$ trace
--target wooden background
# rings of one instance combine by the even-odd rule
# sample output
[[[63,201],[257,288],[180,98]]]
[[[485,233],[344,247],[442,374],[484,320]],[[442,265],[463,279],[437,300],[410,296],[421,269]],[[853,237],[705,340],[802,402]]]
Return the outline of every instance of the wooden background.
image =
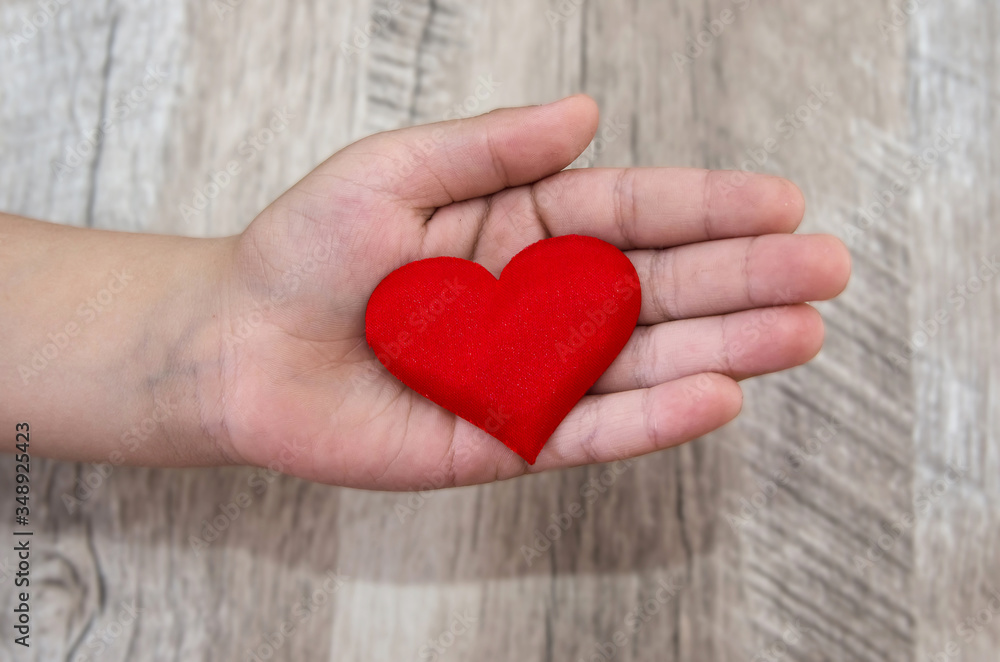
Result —
[[[1000,151],[998,5],[987,0],[915,1],[894,18],[889,0],[830,2],[779,0],[547,0],[340,2],[49,0],[6,0],[0,11],[0,209],[72,225],[208,236],[239,232],[261,208],[336,149],[378,130],[587,92],[598,100],[611,138],[591,151],[580,164],[734,167],[773,134],[788,113],[809,115],[760,169],[799,182],[810,204],[803,230],[835,233],[850,242],[856,273],[844,297],[823,306],[829,336],[823,353],[809,366],[747,383],[745,411],[736,423],[691,445],[651,456],[606,479],[598,499],[530,564],[521,553],[605,468],[577,469],[483,487],[417,495],[367,493],[263,476],[248,469],[169,471],[117,468],[104,478],[91,466],[39,461],[35,468],[36,532],[35,646],[26,652],[12,645],[11,545],[0,547],[0,660],[345,660],[996,660],[1000,642],[1000,553],[1000,370],[998,281],[975,281],[977,265],[1000,248],[992,226],[1000,199],[996,155]],[[180,209],[232,158],[244,168],[203,213],[185,220]],[[194,550],[189,541],[241,491],[253,500],[207,549]],[[286,109],[287,127],[259,152],[241,145]],[[88,480],[99,485],[72,513],[63,497]],[[833,94],[819,111],[802,112],[814,85]],[[381,7],[385,18],[369,40],[355,39]],[[728,10],[719,35],[697,34]],[[14,466],[1,458],[4,495]],[[934,142],[939,131],[955,133],[950,146]],[[104,119],[111,130],[91,140]],[[691,62],[674,60],[690,46]],[[943,310],[949,321],[929,324]]]

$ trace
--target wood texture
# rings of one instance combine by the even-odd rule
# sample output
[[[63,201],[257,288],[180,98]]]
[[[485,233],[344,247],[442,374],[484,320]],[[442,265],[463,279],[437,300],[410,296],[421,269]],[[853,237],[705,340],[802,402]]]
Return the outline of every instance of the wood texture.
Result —
[[[78,510],[68,511],[63,497],[97,475],[93,467],[38,461],[34,492],[46,500],[38,514],[36,645],[28,655],[11,644],[12,578],[0,570],[0,660],[247,660],[345,660],[462,659],[563,660],[995,660],[1000,644],[1000,611],[990,612],[991,590],[1000,588],[1000,454],[998,450],[1000,298],[995,280],[956,304],[955,294],[1000,247],[992,219],[999,203],[993,154],[998,153],[998,10],[992,2],[918,3],[912,14],[892,14],[903,2],[800,3],[789,0],[651,0],[469,3],[447,0],[372,2],[70,2],[22,42],[15,37],[40,4],[17,0],[0,5],[0,209],[77,225],[204,236],[237,233],[270,201],[333,151],[374,131],[587,92],[599,100],[605,125],[625,127],[586,154],[579,164],[740,167],[791,113],[806,117],[759,169],[796,180],[810,202],[804,230],[836,233],[851,245],[856,275],[844,297],[820,307],[828,324],[827,347],[809,366],[746,383],[746,404],[739,422],[690,445],[642,459],[627,467],[572,470],[475,488],[407,496],[322,487],[246,469],[174,471],[115,468]],[[603,476],[607,485],[581,518],[529,564],[521,550]],[[204,213],[185,220],[180,207],[233,159],[243,168]],[[253,501],[204,551],[189,542],[242,491]],[[277,113],[288,125],[260,152],[243,144]],[[733,18],[686,63],[674,59],[728,10]],[[353,41],[381,8],[392,17],[367,40]],[[153,68],[160,81],[139,100],[122,105]],[[816,88],[830,92],[819,111],[802,111]],[[0,494],[14,472],[9,457],[0,458]],[[473,97],[482,78],[497,82],[487,99]],[[934,148],[939,130],[958,134],[945,149]],[[114,129],[94,141],[87,137],[109,117]],[[69,150],[79,151],[78,164],[57,173]],[[935,329],[926,322],[943,309],[950,319]],[[274,638],[286,621],[295,632]]]

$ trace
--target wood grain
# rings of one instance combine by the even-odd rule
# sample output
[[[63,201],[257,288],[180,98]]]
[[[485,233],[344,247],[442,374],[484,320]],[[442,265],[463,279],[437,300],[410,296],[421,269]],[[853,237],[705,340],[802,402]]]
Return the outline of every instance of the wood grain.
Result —
[[[92,466],[38,461],[36,646],[26,653],[11,644],[12,579],[0,571],[0,660],[167,660],[326,659],[925,660],[955,644],[954,660],[994,660],[1000,643],[1000,613],[984,612],[1000,582],[1000,486],[997,280],[987,282],[958,309],[952,296],[1000,246],[990,218],[997,206],[997,8],[984,0],[921,6],[892,30],[893,1],[826,3],[660,0],[461,3],[454,0],[371,2],[70,2],[15,49],[13,37],[39,5],[18,0],[0,6],[0,209],[75,225],[202,236],[238,233],[265,205],[338,148],[372,132],[586,92],[599,101],[604,125],[624,127],[576,165],[741,167],[792,113],[798,126],[757,169],[796,180],[810,201],[804,231],[836,233],[851,245],[855,275],[844,297],[820,307],[827,322],[827,347],[809,366],[746,383],[746,405],[739,421],[693,444],[618,467],[583,468],[475,488],[403,496],[333,489],[247,469],[172,471],[116,468],[105,477]],[[587,512],[529,562],[523,551],[574,501]],[[188,216],[182,208],[232,160],[241,170],[204,211]],[[203,550],[190,542],[242,492],[252,503]],[[912,164],[949,128],[959,136],[913,177]],[[247,145],[276,115],[286,119],[262,150]],[[591,503],[580,490],[602,475],[609,486]],[[64,503],[89,480],[97,485],[78,509]],[[992,618],[966,639],[958,627],[978,615]],[[139,101],[131,97],[152,71],[159,80]],[[5,493],[14,465],[1,457],[0,492]],[[930,335],[926,322],[942,309],[950,318]],[[686,52],[714,20],[724,29]],[[920,333],[928,334],[911,357],[897,358]],[[816,89],[826,90],[820,109],[807,109]],[[483,79],[495,82],[484,100],[474,96]],[[111,117],[113,129],[92,139],[94,129]],[[963,471],[949,484],[949,462]]]

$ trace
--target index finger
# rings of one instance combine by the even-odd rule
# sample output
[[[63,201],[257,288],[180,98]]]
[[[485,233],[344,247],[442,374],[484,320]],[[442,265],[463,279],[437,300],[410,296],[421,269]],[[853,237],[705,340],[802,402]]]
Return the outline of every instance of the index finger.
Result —
[[[804,199],[798,188],[786,179],[756,173],[679,168],[644,168],[600,169],[568,169],[536,182],[531,190],[537,214],[552,235],[581,234],[600,238],[623,250],[666,247],[715,239],[792,232],[797,228],[804,215]]]

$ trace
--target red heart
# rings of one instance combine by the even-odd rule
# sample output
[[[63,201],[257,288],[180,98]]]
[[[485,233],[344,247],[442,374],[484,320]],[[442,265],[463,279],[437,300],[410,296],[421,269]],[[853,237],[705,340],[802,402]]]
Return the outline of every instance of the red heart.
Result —
[[[639,280],[631,261],[614,246],[594,238],[572,235],[538,241],[515,255],[496,280],[482,265],[458,258],[438,257],[410,263],[389,274],[372,293],[366,312],[366,338],[384,366],[407,386],[499,439],[531,464],[560,422],[614,360],[628,340],[637,323],[641,301]]]

